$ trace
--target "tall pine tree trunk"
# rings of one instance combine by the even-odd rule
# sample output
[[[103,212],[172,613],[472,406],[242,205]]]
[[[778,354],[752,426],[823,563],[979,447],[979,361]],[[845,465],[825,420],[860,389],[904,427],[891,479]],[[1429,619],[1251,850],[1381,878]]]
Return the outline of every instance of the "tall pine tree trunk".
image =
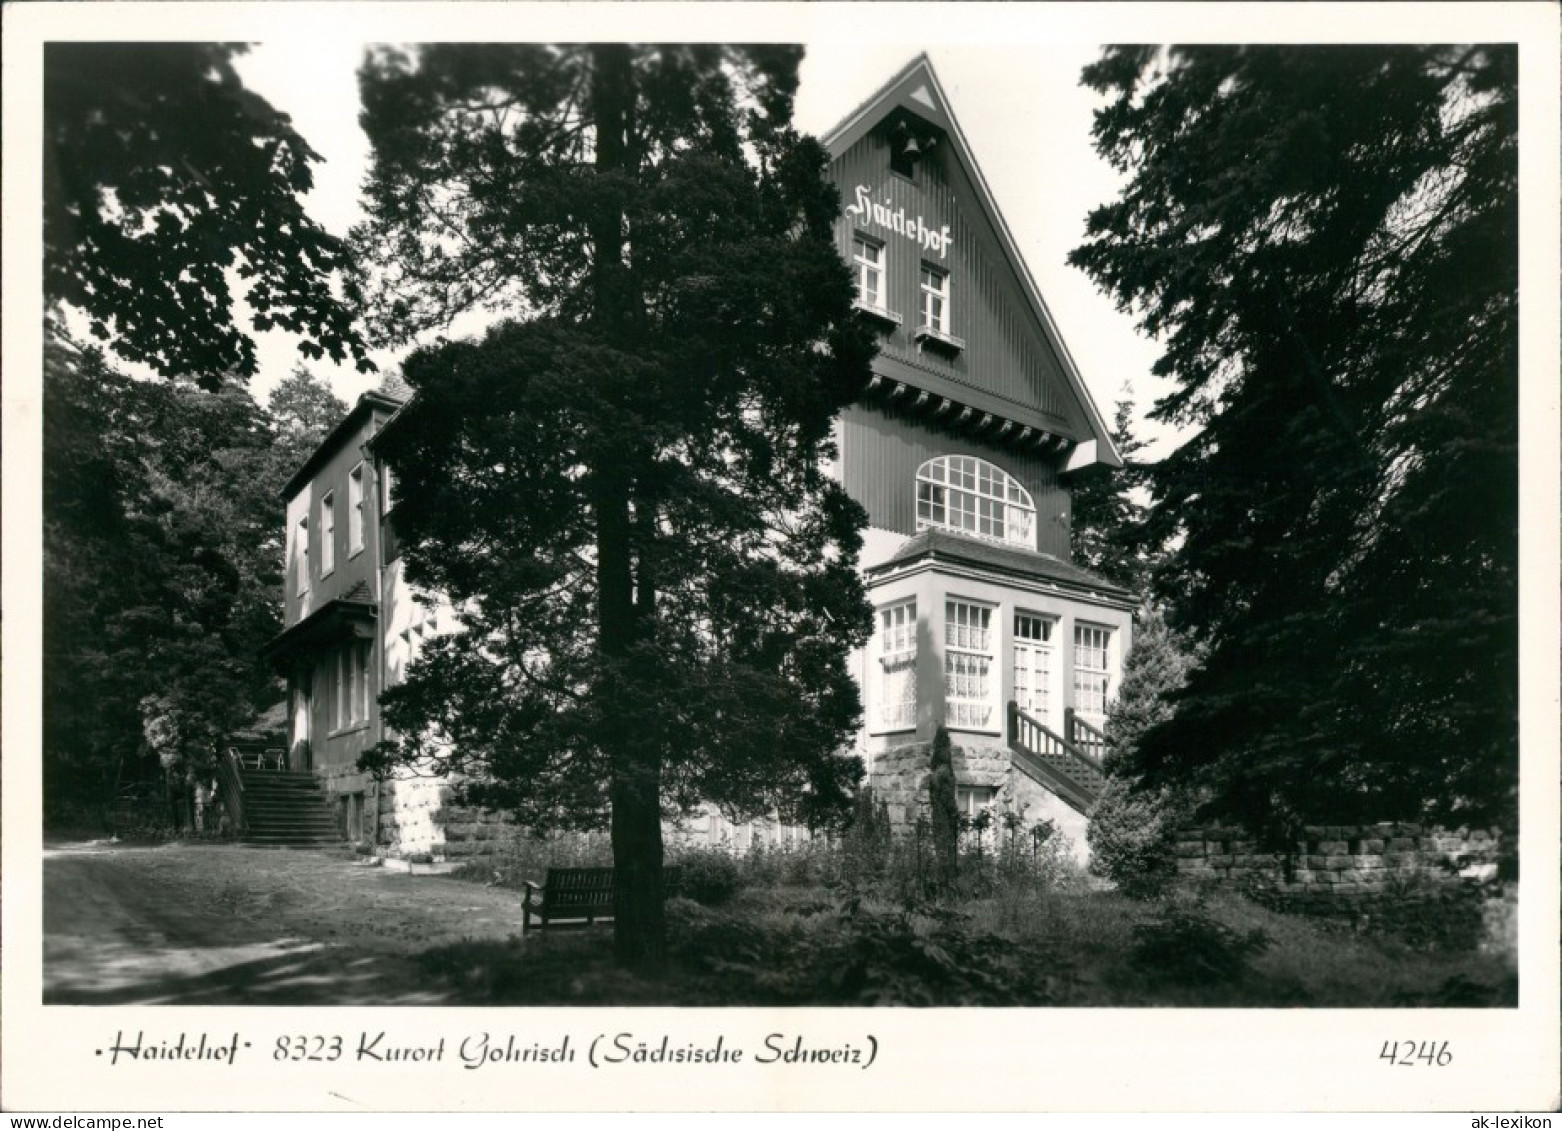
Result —
[[[596,455],[595,502],[597,517],[599,645],[604,671],[599,685],[602,742],[610,765],[611,838],[614,862],[615,959],[619,965],[645,973],[659,972],[665,961],[660,790],[661,767],[659,735],[645,708],[650,699],[635,682],[634,647],[640,637],[642,612],[655,606],[650,594],[642,590],[639,609],[636,605],[634,538],[629,510],[634,477],[633,458],[622,447],[605,445]],[[595,128],[595,168],[599,176],[612,177],[628,169],[627,133],[634,100],[629,48],[617,43],[593,48],[592,105]],[[617,205],[605,203],[592,221],[595,322],[605,340],[621,349],[630,346],[634,296],[623,259],[625,238],[623,218]]]

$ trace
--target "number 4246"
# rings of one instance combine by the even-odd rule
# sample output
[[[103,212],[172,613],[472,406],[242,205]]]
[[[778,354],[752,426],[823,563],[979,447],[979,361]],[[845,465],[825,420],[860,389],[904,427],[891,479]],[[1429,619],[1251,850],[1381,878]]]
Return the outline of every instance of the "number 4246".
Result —
[[[1453,1058],[1447,1040],[1440,1043],[1410,1040],[1406,1041],[1385,1041],[1379,1057],[1393,1065],[1406,1066],[1427,1065],[1448,1066]]]

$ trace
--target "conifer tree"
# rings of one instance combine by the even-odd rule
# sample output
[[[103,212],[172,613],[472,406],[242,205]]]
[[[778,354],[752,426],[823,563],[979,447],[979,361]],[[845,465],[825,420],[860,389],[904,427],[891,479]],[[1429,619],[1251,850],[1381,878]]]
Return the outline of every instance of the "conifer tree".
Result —
[[[1517,753],[1517,51],[1510,46],[1110,48],[1084,79],[1111,99],[1096,117],[1097,148],[1129,178],[1120,199],[1096,211],[1073,257],[1166,345],[1155,371],[1175,383],[1152,415],[1194,429],[1194,436],[1154,467],[1152,524],[1181,543],[1162,581],[1180,619],[1210,643],[1172,717],[1142,736],[1136,767],[1153,780],[1198,784],[1216,812],[1281,836],[1303,821],[1422,819],[1515,826]]]
[[[410,763],[470,774],[472,800],[509,809],[528,825],[609,826],[615,862],[615,952],[621,964],[652,972],[663,962],[662,817],[711,801],[738,816],[778,810],[788,819],[819,820],[844,810],[862,766],[838,753],[861,714],[845,655],[868,635],[871,618],[856,567],[862,512],[824,472],[833,418],[866,384],[874,339],[852,312],[852,287],[831,235],[839,199],[823,179],[825,151],[789,127],[799,51],[788,47],[445,45],[374,54],[363,68],[364,123],[373,147],[368,216],[356,244],[376,276],[370,324],[395,342],[481,309],[506,316],[481,338],[415,351],[403,370],[416,395],[381,440],[398,482],[396,521],[409,580],[447,595],[460,611],[463,632],[435,643],[383,701],[398,739],[376,753],[376,767]]]
[[[1074,562],[1143,596],[1162,556],[1146,525],[1146,507],[1142,498],[1149,471],[1135,458],[1146,445],[1134,432],[1132,421],[1135,406],[1131,397],[1125,396],[1116,403],[1112,439],[1124,461],[1124,467],[1109,473],[1102,469],[1077,477],[1071,486],[1072,512],[1070,526],[1071,549]]]
[[[950,737],[945,727],[939,726],[935,733],[930,752],[930,772],[928,783],[931,818],[931,831],[935,855],[936,873],[940,887],[946,889],[954,882],[958,868],[960,819]]]

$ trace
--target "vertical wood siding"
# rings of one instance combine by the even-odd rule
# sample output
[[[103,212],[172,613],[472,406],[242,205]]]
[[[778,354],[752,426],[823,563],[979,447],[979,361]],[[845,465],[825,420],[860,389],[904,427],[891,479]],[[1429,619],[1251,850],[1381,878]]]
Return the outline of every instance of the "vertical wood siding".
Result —
[[[841,437],[842,481],[846,491],[868,511],[870,524],[910,536],[915,533],[915,474],[924,461],[945,454],[972,455],[986,460],[1015,477],[1031,494],[1036,508],[1037,550],[1069,561],[1070,493],[1059,481],[1052,457],[1018,454],[965,437],[953,436],[917,421],[890,416],[870,406],[858,405],[843,412]]]
[[[856,203],[858,185],[869,188],[872,200],[904,211],[913,220],[920,214],[929,228],[951,227],[952,241],[945,259],[890,229],[842,214],[837,233],[842,256],[850,264],[854,230],[883,242],[887,250],[886,305],[901,317],[901,325],[882,339],[882,354],[1042,413],[1063,432],[1089,438],[1086,417],[1063,376],[1061,363],[1036,321],[1020,281],[980,205],[973,185],[948,146],[938,146],[917,167],[914,182],[891,172],[889,147],[878,132],[870,132],[833,162],[832,173],[845,208]],[[920,314],[920,264],[925,261],[951,274],[950,333],[966,341],[966,347],[952,358],[918,349],[913,337]]]

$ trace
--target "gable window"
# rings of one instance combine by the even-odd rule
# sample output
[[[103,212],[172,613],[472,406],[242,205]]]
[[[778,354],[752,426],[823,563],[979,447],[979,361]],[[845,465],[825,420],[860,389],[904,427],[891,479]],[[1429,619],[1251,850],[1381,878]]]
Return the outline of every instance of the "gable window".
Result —
[[[322,578],[334,570],[334,547],[335,511],[334,492],[325,494],[321,502],[321,514],[320,525],[321,529],[320,568]]]
[[[883,244],[858,236],[853,238],[853,259],[857,290],[857,300],[862,305],[877,311],[887,310],[885,286],[885,249]]]
[[[879,721],[884,729],[904,729],[916,726],[916,696],[917,622],[915,601],[909,601],[879,609],[879,659],[880,665],[878,695]]]
[[[348,486],[349,552],[350,556],[362,551],[364,544],[364,477],[363,466],[360,462],[351,472]]]
[[[1074,663],[1075,711],[1089,723],[1099,729],[1105,726],[1107,704],[1110,691],[1110,647],[1111,629],[1078,623],[1075,627]]]
[[[296,572],[296,591],[301,594],[307,591],[309,584],[309,552],[310,530],[309,517],[307,511],[299,520],[296,531],[296,554],[295,558]]]
[[[996,717],[991,624],[993,609],[988,606],[952,599],[945,602],[945,687],[947,726],[968,729],[989,729]]]
[[[921,310],[920,327],[946,337],[950,332],[949,322],[950,278],[947,273],[923,264],[921,268],[920,291],[921,295]]]
[[[942,456],[925,462],[917,472],[917,530],[936,528],[1034,549],[1034,507],[1031,496],[1013,477],[984,460],[967,456]]]

